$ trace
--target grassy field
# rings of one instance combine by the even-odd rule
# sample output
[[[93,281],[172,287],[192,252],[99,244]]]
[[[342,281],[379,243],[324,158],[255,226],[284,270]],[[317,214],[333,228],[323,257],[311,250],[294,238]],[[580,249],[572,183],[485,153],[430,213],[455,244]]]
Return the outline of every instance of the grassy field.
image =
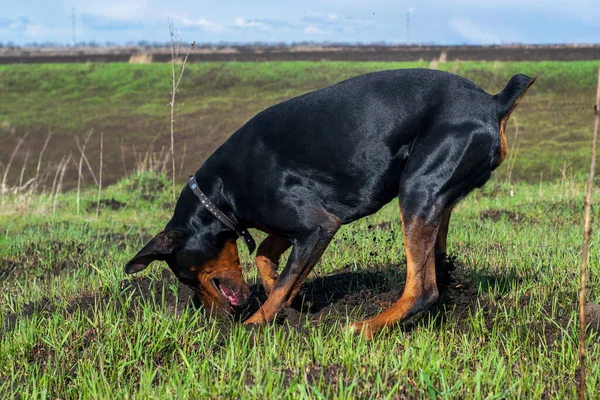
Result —
[[[457,208],[450,227],[450,257],[440,268],[438,279],[443,290],[437,306],[408,325],[385,332],[369,343],[342,330],[348,321],[374,314],[401,295],[406,267],[400,225],[395,201],[375,215],[345,227],[339,232],[312,275],[301,298],[273,324],[256,330],[206,317],[191,301],[189,289],[180,287],[164,263],[158,263],[137,277],[124,276],[123,265],[151,236],[160,230],[170,216],[168,183],[165,178],[139,174],[108,188],[101,196],[112,204],[95,217],[95,191],[83,194],[81,214],[77,215],[75,193],[59,195],[56,215],[52,215],[53,200],[38,196],[28,200],[6,198],[0,216],[0,392],[9,397],[112,398],[190,397],[253,398],[365,398],[433,397],[442,398],[572,398],[575,394],[578,359],[577,285],[580,256],[583,184],[573,180],[544,185],[516,184],[512,198],[507,184],[492,183],[467,198]],[[600,387],[598,305],[600,301],[600,238],[592,239],[588,298],[592,325],[588,334],[588,390],[590,395]],[[240,251],[249,282],[257,282],[257,275],[244,249]],[[600,217],[597,207],[593,218]]]
[[[74,136],[82,137],[91,129],[95,130],[87,150],[92,165],[98,165],[100,131],[106,139],[104,149],[105,177],[107,182],[114,182],[128,174],[134,163],[134,152],[145,153],[153,142],[152,150],[157,152],[169,143],[170,64],[133,65],[113,64],[0,65],[0,134],[4,138],[0,150],[0,162],[7,163],[19,137],[28,136],[11,171],[11,178],[16,180],[27,151],[32,152],[25,175],[32,174],[45,138],[52,131],[50,150],[45,156],[47,160],[56,163],[70,152],[77,154]],[[398,63],[368,62],[271,62],[267,63],[213,63],[191,64],[185,74],[178,92],[176,130],[176,150],[177,166],[184,159],[183,168],[178,173],[181,178],[188,175],[234,131],[260,110],[286,99],[368,71],[429,66],[426,62]],[[513,74],[524,73],[539,78],[508,124],[509,145],[514,140],[515,120],[519,125],[518,152],[514,172],[515,178],[538,182],[540,178],[553,180],[562,179],[561,170],[586,171],[589,164],[589,145],[598,61],[580,61],[576,62],[456,62],[440,63],[436,68],[457,73],[472,80],[492,94],[501,90]],[[71,187],[78,174],[70,168],[65,177],[67,187]],[[498,172],[505,174],[506,165]]]
[[[440,300],[432,309],[400,327],[385,331],[368,342],[343,330],[348,322],[374,315],[400,297],[407,268],[396,201],[374,215],[341,228],[294,304],[268,326],[249,330],[234,321],[218,321],[205,315],[187,287],[180,286],[164,263],[156,263],[138,276],[125,276],[123,266],[169,220],[173,207],[168,178],[157,172],[135,173],[133,152],[158,151],[168,140],[169,65],[0,65],[0,161],[5,168],[19,137],[29,134],[15,158],[8,183],[17,181],[28,150],[30,154],[23,181],[34,174],[40,150],[48,131],[54,132],[41,168],[51,170],[44,194],[3,194],[0,206],[0,393],[7,398],[485,398],[574,398],[579,371],[577,301],[585,179],[589,161],[593,101],[598,62],[486,63],[451,63],[438,64],[438,68],[462,74],[491,92],[498,92],[515,72],[538,75],[538,80],[509,122],[508,137],[515,163],[512,182],[507,182],[507,161],[483,189],[473,193],[456,207],[449,229],[449,258],[439,263]],[[374,70],[422,66],[428,63],[279,62],[275,63],[211,63],[190,65],[179,92],[177,165],[188,151],[180,177],[195,171],[207,155],[250,116],[270,104],[360,73]],[[87,151],[93,169],[97,172],[100,131],[105,134],[104,180],[113,184],[102,189],[99,216],[96,212],[97,189],[84,166],[85,186],[78,204],[77,192],[50,190],[57,161],[71,152],[75,156],[66,173],[65,187],[75,186],[79,161],[73,136],[82,137],[91,127],[95,129]],[[591,242],[588,287],[588,397],[600,392],[600,237],[595,233]],[[252,260],[240,246],[245,273],[254,290],[252,308],[265,301]],[[600,210],[595,206],[593,218],[597,226]],[[594,204],[600,202],[600,191],[594,191]],[[515,144],[515,119],[520,130]]]

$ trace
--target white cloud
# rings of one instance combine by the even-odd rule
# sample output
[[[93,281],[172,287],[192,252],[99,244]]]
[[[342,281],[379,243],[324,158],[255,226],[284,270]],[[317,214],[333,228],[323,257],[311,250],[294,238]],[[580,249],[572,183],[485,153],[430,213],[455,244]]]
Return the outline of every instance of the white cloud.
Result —
[[[450,27],[470,44],[496,44],[500,43],[499,37],[493,33],[488,31],[485,31],[468,18],[453,18],[448,21]]]
[[[233,25],[237,27],[254,28],[256,28],[264,30],[268,30],[269,26],[263,22],[255,20],[246,20],[245,18],[241,17],[235,17]]]
[[[225,28],[223,25],[207,20],[203,18],[200,18],[193,20],[186,17],[182,17],[182,22],[184,26],[198,26],[202,28],[207,31],[214,32],[221,32],[225,30]]]
[[[329,33],[329,32],[318,27],[314,25],[309,25],[304,29],[304,33],[310,35],[324,35]]]

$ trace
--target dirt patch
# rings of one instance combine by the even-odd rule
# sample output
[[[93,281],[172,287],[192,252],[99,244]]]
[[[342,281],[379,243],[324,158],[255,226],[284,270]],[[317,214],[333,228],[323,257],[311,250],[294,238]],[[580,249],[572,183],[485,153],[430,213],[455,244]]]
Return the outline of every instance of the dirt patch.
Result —
[[[378,224],[372,225],[368,225],[368,227],[367,227],[369,231],[378,230],[388,230],[390,229],[392,224],[391,223],[390,221],[385,221]]]
[[[503,219],[505,219],[514,224],[525,222],[528,218],[523,213],[505,210],[490,209],[485,211],[481,212],[480,217],[483,221],[488,220],[492,220],[493,222],[497,222]]]
[[[113,198],[109,199],[104,199],[100,200],[99,205],[99,210],[103,210],[107,209],[115,211],[119,210],[125,207],[126,203],[117,200]],[[86,209],[87,212],[95,212],[98,206],[98,202],[88,202]]]
[[[354,271],[348,266],[325,276],[315,278],[307,282],[293,302],[292,306],[281,311],[275,320],[279,324],[286,324],[295,328],[301,328],[307,319],[311,324],[334,323],[345,321],[349,317],[356,319],[372,317],[390,306],[400,298],[403,290],[405,274],[403,265],[391,264],[380,266],[374,266],[364,270]],[[429,312],[441,313],[445,310],[453,310],[453,314],[468,316],[470,309],[478,299],[476,286],[457,268],[454,259],[438,260],[437,280],[440,291],[440,299]],[[252,287],[254,302],[245,310],[244,317],[251,315],[267,299],[261,285],[257,284]],[[499,285],[500,282],[490,282],[489,285]]]
[[[48,242],[44,241],[43,244],[29,243],[15,256],[0,256],[0,282],[6,282],[10,280],[33,279],[47,280],[55,277],[67,270],[91,268],[86,261],[90,256],[88,247],[90,243],[97,242],[113,244],[120,250],[124,250],[133,240],[140,239],[144,243],[148,242],[153,236],[136,234],[130,235],[107,231],[107,233],[98,234],[78,240],[66,239],[61,240],[55,239]],[[41,227],[40,234],[45,232],[45,228]],[[48,256],[53,253],[53,257]]]
[[[71,240],[64,241],[55,240],[44,243],[44,249],[39,248],[34,244],[27,244],[19,256],[6,256],[0,257],[0,279],[3,281],[19,279],[30,279],[34,277],[43,280],[56,276],[64,270],[74,269],[80,267],[76,261],[85,251],[85,247],[84,243]],[[48,261],[48,254],[65,255],[64,257],[58,257],[50,263]]]
[[[170,271],[164,270],[157,281],[146,277],[142,277],[122,280],[119,286],[119,295],[103,292],[92,294],[85,294],[74,298],[66,305],[57,305],[55,301],[45,297],[38,301],[25,304],[18,313],[8,313],[4,321],[4,326],[0,329],[0,333],[12,330],[18,320],[30,318],[35,314],[39,314],[43,316],[48,316],[60,310],[66,315],[71,315],[77,312],[87,313],[94,310],[114,306],[118,309],[124,306],[128,299],[132,302],[127,307],[127,315],[133,318],[136,312],[142,308],[148,300],[162,306],[162,301],[167,310],[179,314],[187,307],[198,309],[201,305],[193,290],[186,286],[179,283]],[[173,292],[173,287],[177,287],[178,295]]]

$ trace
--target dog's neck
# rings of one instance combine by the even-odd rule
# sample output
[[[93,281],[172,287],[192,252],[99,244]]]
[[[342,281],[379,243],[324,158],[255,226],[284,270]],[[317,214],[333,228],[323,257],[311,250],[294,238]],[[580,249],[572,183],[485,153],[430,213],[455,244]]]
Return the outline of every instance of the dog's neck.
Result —
[[[175,207],[174,215],[165,229],[179,229],[187,232],[192,237],[211,243],[219,248],[219,243],[231,238],[237,238],[237,235],[212,215],[200,202],[196,196],[186,184],[182,191]],[[219,176],[206,170],[205,166],[196,172],[195,177],[200,190],[207,196],[214,205],[226,215],[231,218],[233,215],[231,206],[223,193],[222,186],[222,182]]]

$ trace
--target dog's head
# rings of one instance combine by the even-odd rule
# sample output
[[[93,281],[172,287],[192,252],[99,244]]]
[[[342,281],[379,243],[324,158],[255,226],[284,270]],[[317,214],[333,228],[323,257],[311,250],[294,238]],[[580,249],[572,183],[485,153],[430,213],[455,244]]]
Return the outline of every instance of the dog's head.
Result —
[[[243,277],[236,244],[234,238],[216,236],[206,232],[202,235],[187,233],[183,230],[171,229],[160,233],[155,237],[130,260],[125,267],[125,273],[132,274],[143,270],[152,262],[158,260],[166,261],[173,272],[181,282],[195,289],[206,310],[223,311],[229,313],[236,313],[245,305],[249,297],[249,289]]]

